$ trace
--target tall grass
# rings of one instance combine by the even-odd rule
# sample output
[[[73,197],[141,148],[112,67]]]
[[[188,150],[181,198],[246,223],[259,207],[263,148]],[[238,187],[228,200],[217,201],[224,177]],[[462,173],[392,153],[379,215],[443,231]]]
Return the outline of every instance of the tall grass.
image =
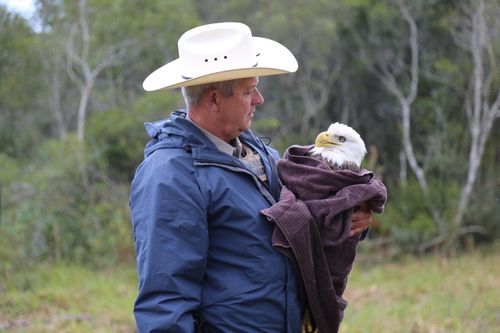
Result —
[[[367,264],[361,256],[351,272],[345,297],[349,302],[341,328],[341,333],[466,333],[470,332],[485,333],[500,333],[500,253],[497,247],[484,252],[477,251],[450,259],[434,257],[420,258],[407,258],[398,262]],[[31,270],[10,275],[6,281],[0,281],[0,332],[135,332],[132,309],[137,286],[135,269],[134,265],[116,267],[112,270],[96,271],[80,266],[44,265],[40,264]]]
[[[32,270],[18,273],[12,276],[4,283],[0,283],[2,287],[0,294],[0,332],[69,332],[135,332],[132,311],[136,288],[136,275],[134,267],[118,267],[114,269],[97,272],[81,266],[41,265]]]
[[[422,259],[408,258],[398,263],[388,263],[367,267],[356,265],[351,273],[345,296],[349,303],[341,329],[341,333],[364,333],[372,332],[395,333],[496,333],[500,332],[500,254],[497,247],[491,247],[486,253],[476,252],[462,255],[452,259],[429,257]]]

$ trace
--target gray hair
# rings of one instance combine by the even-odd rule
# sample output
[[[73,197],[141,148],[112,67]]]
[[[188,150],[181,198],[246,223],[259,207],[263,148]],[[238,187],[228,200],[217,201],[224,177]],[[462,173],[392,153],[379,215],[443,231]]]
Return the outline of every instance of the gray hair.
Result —
[[[233,88],[235,84],[239,79],[230,80],[197,85],[183,87],[181,88],[184,99],[187,107],[194,106],[198,105],[200,101],[202,96],[206,91],[215,89],[220,91],[225,97],[229,97],[233,95]]]

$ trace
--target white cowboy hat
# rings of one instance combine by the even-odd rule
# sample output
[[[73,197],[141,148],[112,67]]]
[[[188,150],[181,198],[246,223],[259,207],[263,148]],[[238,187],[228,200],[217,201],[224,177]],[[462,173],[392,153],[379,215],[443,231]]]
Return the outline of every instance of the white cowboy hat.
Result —
[[[258,76],[274,75],[295,72],[298,67],[297,61],[291,52],[283,45],[270,39],[252,36],[250,28],[244,24],[233,22],[224,22],[205,25],[197,27],[186,32],[179,38],[178,43],[179,58],[167,63],[150,74],[143,82],[143,88],[147,91],[152,91],[235,79]]]

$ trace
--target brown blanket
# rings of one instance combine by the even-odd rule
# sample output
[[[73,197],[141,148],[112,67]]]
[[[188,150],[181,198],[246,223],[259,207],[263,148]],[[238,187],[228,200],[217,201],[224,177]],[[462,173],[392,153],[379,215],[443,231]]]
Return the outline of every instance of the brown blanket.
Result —
[[[319,331],[324,333],[337,332],[347,303],[342,297],[355,256],[358,237],[349,237],[352,214],[355,206],[363,202],[367,202],[371,210],[378,213],[383,211],[387,195],[386,189],[382,182],[376,179],[371,171],[363,170],[358,173],[347,170],[333,170],[324,162],[306,155],[312,146],[292,146],[286,152],[284,158],[276,164],[284,185],[281,194],[279,202],[269,208],[262,211],[275,225],[272,241],[274,247],[289,257],[296,264],[304,285],[309,307]]]

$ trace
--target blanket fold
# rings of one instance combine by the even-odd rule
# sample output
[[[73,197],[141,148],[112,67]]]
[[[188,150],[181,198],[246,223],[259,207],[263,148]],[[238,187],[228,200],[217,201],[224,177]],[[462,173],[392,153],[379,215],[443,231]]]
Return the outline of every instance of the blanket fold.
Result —
[[[304,286],[310,311],[320,332],[337,332],[347,303],[342,297],[355,256],[358,237],[349,237],[352,215],[356,206],[364,202],[368,203],[371,210],[377,213],[382,213],[387,197],[387,192],[383,183],[377,179],[370,170],[362,170],[358,173],[347,170],[332,170],[327,163],[309,156],[308,152],[313,146],[296,146],[289,147],[282,160],[278,161],[277,166],[283,185],[279,201],[271,207],[261,211],[275,226],[272,238],[273,246],[292,260],[301,276]]]

